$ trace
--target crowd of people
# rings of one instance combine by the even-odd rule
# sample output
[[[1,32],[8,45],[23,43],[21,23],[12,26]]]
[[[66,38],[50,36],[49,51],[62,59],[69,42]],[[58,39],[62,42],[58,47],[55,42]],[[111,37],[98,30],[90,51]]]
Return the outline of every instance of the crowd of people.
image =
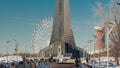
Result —
[[[25,60],[27,61],[14,62],[10,62],[2,63],[0,64],[0,68],[36,68],[36,65],[39,63],[37,61],[31,60]]]
[[[0,64],[0,68],[37,68],[37,66],[41,66],[46,64],[54,62],[57,63],[58,61],[59,60],[55,60],[51,58],[49,59],[42,59],[38,60],[36,59],[32,60],[31,58],[31,60],[25,59],[22,60],[24,61],[16,62],[18,61],[12,62],[10,62],[8,63],[9,62],[3,63]],[[76,66],[79,66],[80,62],[81,63],[79,59],[76,58],[75,62]]]

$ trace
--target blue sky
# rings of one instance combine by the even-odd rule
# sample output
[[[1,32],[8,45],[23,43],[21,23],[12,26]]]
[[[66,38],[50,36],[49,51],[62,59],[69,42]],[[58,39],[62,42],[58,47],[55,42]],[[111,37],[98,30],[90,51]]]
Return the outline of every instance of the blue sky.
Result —
[[[11,47],[9,47],[9,52],[12,53],[14,52],[14,49],[15,45],[13,39],[14,38],[16,39],[19,45],[19,50],[20,52],[24,52],[25,45],[29,47],[27,49],[29,53],[31,49],[30,50],[32,36],[35,25],[39,23],[39,21],[45,18],[53,16],[54,14],[55,0],[0,0],[0,52],[5,53],[6,53],[5,47],[3,43],[5,41],[12,41],[7,45]],[[104,4],[108,4],[109,2],[109,0],[70,0],[70,6],[71,18],[74,35],[75,39],[76,45],[82,48],[83,47],[86,45],[88,40],[93,39],[92,35],[94,35],[94,26],[101,23],[101,22],[93,17],[93,13],[92,9],[96,2],[102,2]]]

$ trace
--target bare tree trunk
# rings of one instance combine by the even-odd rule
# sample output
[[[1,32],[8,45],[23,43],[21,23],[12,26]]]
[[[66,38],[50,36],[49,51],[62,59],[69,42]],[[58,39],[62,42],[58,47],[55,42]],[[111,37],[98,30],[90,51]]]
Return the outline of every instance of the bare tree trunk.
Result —
[[[112,26],[115,25],[114,29],[112,31],[109,35],[110,37],[110,41],[109,39],[110,43],[109,41],[110,46],[109,44],[110,51],[111,57],[112,55],[115,59],[116,64],[119,65],[119,59],[118,59],[120,56],[120,5],[116,4],[116,3],[120,1],[118,0],[110,0],[110,4],[107,6],[106,6],[101,3],[97,3],[94,9],[94,14],[99,18],[100,18],[103,23],[103,28],[105,31],[106,33],[106,29],[111,29]],[[108,22],[112,23],[114,24],[109,24]],[[109,11],[106,11],[107,10]]]

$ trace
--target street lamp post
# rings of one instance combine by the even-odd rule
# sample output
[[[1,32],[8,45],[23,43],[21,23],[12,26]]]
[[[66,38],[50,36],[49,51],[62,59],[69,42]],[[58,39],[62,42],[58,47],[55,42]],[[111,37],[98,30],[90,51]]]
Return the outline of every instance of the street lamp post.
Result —
[[[7,63],[8,61],[8,53],[9,55],[8,50],[8,45],[6,43],[7,55]]]
[[[92,55],[94,62],[95,60],[95,37],[97,36],[93,36],[94,38],[94,40],[90,41],[93,43],[91,43],[93,46],[93,57]]]
[[[25,57],[26,59],[27,48],[26,44],[25,47]]]
[[[86,60],[89,56],[88,57],[89,50],[88,52],[89,48],[88,50],[89,46],[87,45],[86,44],[84,48],[83,46],[83,58]]]
[[[83,60],[85,57],[85,51],[83,47]]]
[[[6,46],[7,58],[7,63],[8,61],[8,53],[9,55],[8,50],[8,43],[11,41],[6,41],[8,42],[4,42],[5,47]]]
[[[86,53],[86,58],[89,60],[90,57],[89,54],[90,47],[89,49],[89,45],[88,43]]]
[[[86,59],[87,57],[87,55],[86,50],[87,46],[86,44],[83,48],[83,59]]]
[[[111,23],[113,24],[111,28],[109,28],[111,29],[107,28],[107,36],[106,40],[107,50],[107,68],[109,68],[109,35],[115,26],[115,24]]]
[[[93,40],[90,40],[88,41],[89,45],[89,50],[88,48],[89,52],[89,58],[91,62],[91,54],[90,56],[91,52],[91,42],[93,42]]]
[[[95,40],[93,42],[94,48],[93,57],[95,62]]]

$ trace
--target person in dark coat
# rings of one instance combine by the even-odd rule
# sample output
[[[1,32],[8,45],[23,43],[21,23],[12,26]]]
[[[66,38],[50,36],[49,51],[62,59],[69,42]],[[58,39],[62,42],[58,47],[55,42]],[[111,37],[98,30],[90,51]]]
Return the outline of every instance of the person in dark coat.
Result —
[[[86,58],[86,62],[88,63],[88,58]]]
[[[76,66],[79,66],[79,63],[77,62],[79,62],[77,58],[76,57],[75,62]]]
[[[0,68],[4,68],[4,65],[2,64],[0,64]]]

